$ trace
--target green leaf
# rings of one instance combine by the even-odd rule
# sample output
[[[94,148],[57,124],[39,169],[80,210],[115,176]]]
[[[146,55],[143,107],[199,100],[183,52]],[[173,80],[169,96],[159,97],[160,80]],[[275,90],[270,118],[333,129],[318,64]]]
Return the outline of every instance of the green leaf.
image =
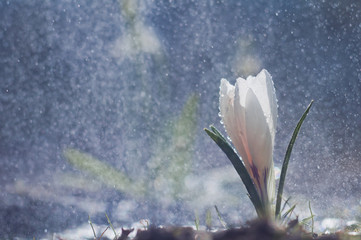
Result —
[[[240,158],[231,146],[217,129],[213,126],[211,126],[212,131],[208,130],[209,129],[204,129],[206,132],[212,139],[222,150],[227,156],[233,165],[245,186],[248,192],[250,198],[254,206],[259,217],[265,216],[266,212],[265,207],[261,201],[253,182],[249,174]]]
[[[283,191],[288,165],[290,157],[295,141],[299,132],[303,122],[305,119],[313,103],[313,100],[312,100],[298,122],[288,146],[283,163],[281,173],[279,185],[278,190],[276,205],[276,209],[275,214],[276,218],[279,217]]]
[[[110,187],[113,187],[118,190],[132,195],[138,197],[143,196],[145,191],[144,184],[132,180],[125,175],[106,163],[102,162],[88,154],[79,151],[75,149],[67,149],[64,151],[64,155],[68,161],[70,163],[74,166],[80,170],[87,172],[98,178],[102,182]]]
[[[309,208],[311,216],[308,217],[303,219],[301,222],[301,224],[305,224],[304,225],[308,222],[306,221],[312,220],[311,223],[311,232],[313,235],[314,231],[314,217],[317,215],[314,215],[311,208],[311,204],[309,200]]]
[[[289,201],[290,201],[291,197],[288,197],[284,203],[281,211],[282,213],[286,207],[287,206]]]
[[[306,224],[309,220],[313,219],[314,215],[307,217],[301,220],[303,221],[299,222],[302,224]]]
[[[287,215],[291,215],[294,210],[296,206],[296,204],[295,204],[289,209],[288,209],[282,217],[282,221],[283,221],[289,216]]]
[[[197,212],[195,212],[195,220],[194,220],[196,229],[198,232],[200,223],[199,217]]]
[[[228,229],[228,227],[226,223],[223,219],[217,206],[215,204],[214,206],[218,216],[218,218],[222,226],[226,229]]]
[[[206,212],[206,226],[207,230],[211,230],[212,226],[212,214],[210,209],[209,208]]]
[[[181,113],[177,119],[173,126],[172,132],[171,145],[167,147],[168,151],[168,155],[166,159],[168,160],[168,168],[164,169],[167,179],[173,183],[172,189],[175,196],[184,191],[184,187],[185,177],[190,174],[191,170],[192,157],[193,153],[193,148],[194,142],[196,138],[197,118],[197,113],[199,98],[198,94],[192,94],[187,100],[183,108]]]
[[[311,206],[310,200],[309,202],[309,208],[311,216],[312,221],[311,228],[312,236],[314,232],[314,216],[315,216],[312,211]]]
[[[107,214],[105,212],[105,215],[109,224],[112,229],[115,236],[116,238],[117,234],[109,218]]]
[[[155,149],[155,153],[151,158],[147,164],[149,168],[153,171],[152,175],[158,179],[165,184],[161,187],[165,191],[169,191],[174,198],[177,198],[184,193],[186,176],[189,175],[192,169],[191,164],[194,142],[196,138],[197,118],[197,112],[199,100],[198,94],[193,94],[188,97],[187,101],[184,105],[181,112],[170,126],[164,130],[164,133],[155,140],[156,145]]]
[[[228,142],[220,132],[212,125],[210,127],[212,131],[216,134],[218,134],[216,135],[222,138],[224,142],[228,143]]]
[[[94,237],[95,240],[97,239],[95,231],[92,223],[90,217],[90,215],[88,215],[88,221],[92,229]]]

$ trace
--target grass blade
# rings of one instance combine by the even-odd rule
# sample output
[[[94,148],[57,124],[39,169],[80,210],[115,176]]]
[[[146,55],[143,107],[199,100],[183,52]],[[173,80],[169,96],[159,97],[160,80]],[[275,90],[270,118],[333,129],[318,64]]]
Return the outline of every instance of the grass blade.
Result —
[[[305,225],[307,222],[307,221],[311,220],[311,232],[313,236],[314,230],[314,217],[317,215],[314,215],[311,208],[311,204],[309,200],[309,208],[311,216],[306,218],[301,221],[301,223]]]
[[[306,224],[307,222],[313,218],[313,216],[309,216],[309,217],[302,219],[301,224]]]
[[[94,237],[94,239],[97,239],[95,231],[92,223],[90,217],[90,215],[88,215],[88,221],[92,229]]]
[[[296,204],[294,205],[289,209],[288,209],[282,217],[282,222],[289,216],[287,215],[291,215],[294,210],[296,206]]]
[[[99,240],[101,240],[101,239],[105,233],[109,228],[109,226],[107,226],[105,230],[103,232],[99,238]]]
[[[287,206],[289,201],[290,201],[291,197],[288,197],[284,203],[284,204],[281,211],[282,213],[286,207]]]
[[[286,152],[282,167],[279,185],[278,190],[276,205],[276,209],[275,214],[276,218],[279,217],[281,204],[282,197],[285,180],[287,170],[290,157],[295,141],[302,125],[302,124],[306,117],[313,103],[313,100],[312,100],[297,124],[290,141]]]
[[[212,228],[212,216],[211,211],[209,208],[206,212],[206,228],[207,230],[211,230]]]
[[[220,212],[217,206],[216,205],[214,206],[218,216],[218,218],[222,226],[226,229],[228,229],[228,227],[226,223],[221,216]]]
[[[199,230],[200,222],[199,217],[197,212],[195,212],[195,219],[194,223],[195,221],[195,225],[197,232]]]
[[[117,234],[109,218],[107,214],[105,212],[105,215],[109,224],[112,229],[116,238]]]
[[[222,150],[227,156],[233,165],[245,186],[248,192],[250,198],[254,206],[259,217],[265,216],[266,213],[264,205],[262,203],[252,180],[243,163],[240,158],[231,146],[225,139],[222,135],[215,127],[211,126],[212,131],[208,130],[209,129],[204,129],[206,132],[212,139]]]
[[[315,216],[312,211],[311,206],[310,200],[309,202],[309,209],[311,214],[311,218],[312,220],[311,224],[312,236],[314,232],[314,216]]]

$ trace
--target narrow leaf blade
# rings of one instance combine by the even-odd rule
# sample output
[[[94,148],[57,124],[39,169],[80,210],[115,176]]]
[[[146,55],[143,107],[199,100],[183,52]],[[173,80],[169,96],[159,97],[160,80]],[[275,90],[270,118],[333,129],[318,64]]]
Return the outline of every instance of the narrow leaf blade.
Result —
[[[296,139],[302,125],[302,124],[306,117],[313,103],[313,99],[306,109],[302,116],[298,122],[294,131],[291,139],[288,146],[283,163],[281,173],[278,190],[276,205],[276,209],[275,213],[276,217],[278,217],[280,213],[281,202],[285,180],[286,175],[289,161],[292,150]]]
[[[296,206],[296,204],[294,204],[291,208],[286,211],[282,217],[282,221],[283,221],[290,215],[291,215],[294,210]]]
[[[113,187],[117,190],[130,194],[134,196],[139,197],[143,196],[145,192],[145,188],[143,182],[136,182],[123,173],[117,170],[108,164],[97,159],[90,155],[75,149],[67,149],[64,151],[64,155],[68,162],[78,169],[85,172],[89,173],[94,176],[103,183],[109,186],[109,187]]]
[[[220,222],[225,229],[228,229],[228,227],[226,223],[223,219],[217,206],[216,205],[214,206],[218,216],[218,218]]]
[[[227,156],[231,162],[240,177],[246,188],[248,192],[250,198],[257,212],[260,217],[265,215],[265,208],[260,199],[253,182],[243,163],[239,157],[234,150],[220,133],[217,129],[211,126],[212,131],[208,130],[209,129],[204,129],[206,132],[212,139],[222,150]]]

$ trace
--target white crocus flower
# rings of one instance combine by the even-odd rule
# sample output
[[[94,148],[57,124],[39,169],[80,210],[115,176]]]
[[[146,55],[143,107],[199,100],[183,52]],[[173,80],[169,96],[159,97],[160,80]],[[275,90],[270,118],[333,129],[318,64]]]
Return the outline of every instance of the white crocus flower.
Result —
[[[273,163],[273,152],[275,135],[277,118],[277,100],[271,76],[266,70],[262,70],[256,77],[250,76],[246,80],[242,78],[237,79],[235,86],[231,85],[226,79],[221,79],[220,92],[220,112],[224,126],[232,142],[243,161],[246,168],[254,183],[261,200],[269,211],[275,196],[275,183]]]

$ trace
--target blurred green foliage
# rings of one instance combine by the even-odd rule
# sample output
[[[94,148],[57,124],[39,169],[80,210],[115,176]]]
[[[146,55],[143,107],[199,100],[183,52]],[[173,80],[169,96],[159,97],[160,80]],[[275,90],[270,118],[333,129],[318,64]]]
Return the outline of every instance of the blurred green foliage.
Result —
[[[99,160],[88,154],[75,149],[65,149],[64,155],[68,162],[76,168],[93,176],[98,180],[109,187],[134,197],[150,197],[159,191],[166,192],[169,198],[176,199],[185,191],[185,187],[184,183],[186,176],[190,174],[191,170],[193,146],[196,137],[197,117],[197,111],[199,98],[195,93],[189,97],[180,114],[173,122],[155,137],[156,143],[154,154],[145,166],[148,167],[148,176],[137,176],[133,178],[104,162]]]

